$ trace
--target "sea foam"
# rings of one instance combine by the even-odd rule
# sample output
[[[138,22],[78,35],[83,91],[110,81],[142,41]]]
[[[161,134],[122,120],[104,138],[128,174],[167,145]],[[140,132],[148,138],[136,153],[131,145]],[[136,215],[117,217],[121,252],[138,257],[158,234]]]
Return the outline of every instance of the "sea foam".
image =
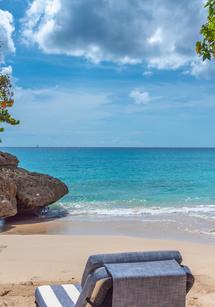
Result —
[[[156,206],[148,207],[142,205],[140,206],[126,208],[121,206],[117,208],[116,202],[79,202],[75,203],[59,203],[59,209],[67,211],[69,215],[73,215],[94,216],[94,215],[99,216],[120,216],[124,217],[128,216],[154,216],[165,215],[176,214],[180,213],[198,217],[206,218],[210,217],[215,219],[215,205],[207,205],[189,206],[175,207],[171,206],[167,207]]]

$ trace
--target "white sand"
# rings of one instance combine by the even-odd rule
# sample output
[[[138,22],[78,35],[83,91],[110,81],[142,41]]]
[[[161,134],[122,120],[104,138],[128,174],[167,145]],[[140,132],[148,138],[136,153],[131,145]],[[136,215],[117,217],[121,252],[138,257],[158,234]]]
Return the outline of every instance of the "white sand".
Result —
[[[35,306],[34,301],[34,287],[39,284],[61,282],[74,282],[79,281],[87,258],[90,254],[108,252],[133,251],[159,250],[162,249],[175,249],[180,250],[184,259],[184,263],[190,267],[195,275],[196,279],[195,285],[188,297],[188,306],[215,306],[215,246],[176,241],[164,240],[147,240],[142,238],[111,236],[87,236],[53,235],[0,235],[0,306],[11,306],[28,307]]]

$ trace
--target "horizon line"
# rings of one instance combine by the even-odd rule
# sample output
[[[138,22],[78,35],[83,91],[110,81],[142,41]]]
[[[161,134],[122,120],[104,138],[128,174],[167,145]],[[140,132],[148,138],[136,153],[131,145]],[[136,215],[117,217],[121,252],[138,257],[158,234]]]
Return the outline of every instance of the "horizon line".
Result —
[[[215,149],[215,146],[171,146],[3,146],[1,147],[0,145],[0,149],[9,148],[33,148],[37,149],[44,148],[44,149],[49,148],[62,148],[81,149]]]

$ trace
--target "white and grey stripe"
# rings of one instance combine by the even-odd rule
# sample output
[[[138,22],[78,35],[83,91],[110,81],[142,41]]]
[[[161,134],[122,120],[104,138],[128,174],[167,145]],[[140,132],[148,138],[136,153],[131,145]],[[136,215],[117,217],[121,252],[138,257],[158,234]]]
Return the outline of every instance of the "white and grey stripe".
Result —
[[[80,294],[79,290],[74,286],[72,285],[68,285],[68,284],[66,285],[62,285],[62,286],[67,294],[73,302],[75,305],[77,301]]]
[[[74,285],[55,285],[53,286],[42,286],[37,288],[35,293],[36,299],[36,301],[39,307],[74,307],[78,299],[80,293],[76,286]]]

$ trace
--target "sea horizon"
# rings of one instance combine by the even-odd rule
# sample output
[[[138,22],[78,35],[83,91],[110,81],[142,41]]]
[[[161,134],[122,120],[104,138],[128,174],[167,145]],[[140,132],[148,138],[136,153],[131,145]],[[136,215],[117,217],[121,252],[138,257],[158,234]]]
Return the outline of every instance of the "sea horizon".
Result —
[[[143,146],[119,146],[2,146],[4,147],[0,147],[0,149],[17,148],[64,148],[85,149],[83,148],[90,149],[107,149],[131,149],[129,148],[134,149],[215,149],[215,146],[190,146],[192,147],[186,146]]]

